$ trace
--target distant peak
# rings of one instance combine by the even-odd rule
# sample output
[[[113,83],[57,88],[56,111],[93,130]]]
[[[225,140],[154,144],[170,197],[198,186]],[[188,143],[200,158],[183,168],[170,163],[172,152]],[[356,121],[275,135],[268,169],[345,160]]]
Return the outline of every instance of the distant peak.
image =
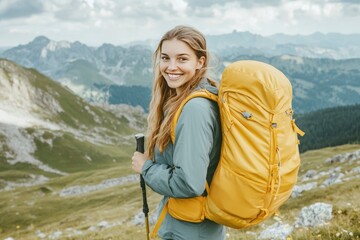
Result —
[[[317,31],[309,35],[312,36],[316,36],[314,37],[319,36],[324,36],[325,34],[321,32]]]
[[[33,43],[46,44],[50,42],[50,39],[44,36],[38,36],[30,43]]]

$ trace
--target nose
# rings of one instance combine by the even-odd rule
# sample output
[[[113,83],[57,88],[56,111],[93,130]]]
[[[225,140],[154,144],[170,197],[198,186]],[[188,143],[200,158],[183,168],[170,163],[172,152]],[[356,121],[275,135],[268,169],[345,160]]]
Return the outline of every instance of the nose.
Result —
[[[169,63],[168,68],[167,66],[168,70],[176,70],[177,69],[177,65],[176,61],[172,60],[170,60]]]

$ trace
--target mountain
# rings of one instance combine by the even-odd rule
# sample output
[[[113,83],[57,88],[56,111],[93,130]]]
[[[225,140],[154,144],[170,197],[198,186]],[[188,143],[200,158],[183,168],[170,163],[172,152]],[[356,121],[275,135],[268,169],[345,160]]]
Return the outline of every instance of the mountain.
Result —
[[[212,35],[206,36],[210,50],[221,56],[226,56],[235,52],[244,55],[262,55],[268,57],[283,55],[290,55],[314,58],[330,58],[335,59],[358,58],[360,57],[360,34],[344,34],[332,33],[324,34],[319,32],[309,35],[293,35],[277,34],[269,36],[263,36],[246,32],[233,31],[232,33],[219,35]]]
[[[53,41],[43,36],[39,36],[27,44],[18,46],[7,50],[0,55],[7,59],[12,60],[21,65],[26,67],[35,68],[44,74],[58,81],[66,83],[69,82],[74,85],[89,87],[95,83],[110,84],[144,85],[151,76],[151,62],[147,59],[151,59],[151,52],[147,47],[137,45],[126,48],[109,44],[105,44],[96,48],[87,46],[79,42]]]
[[[360,47],[359,34],[346,35],[340,34],[327,34],[317,33],[306,36],[292,36],[280,34],[267,37],[246,32],[234,32],[228,34],[207,36],[211,57],[211,63],[210,70],[215,79],[221,79],[221,74],[225,66],[231,62],[243,59],[256,60],[267,62],[282,70],[292,83],[294,88],[294,108],[299,114],[323,108],[333,107],[341,105],[355,104],[360,102],[359,74],[360,58],[339,58],[360,56],[356,49]],[[0,55],[12,60],[26,67],[36,68],[37,70],[68,87],[74,92],[89,102],[104,104],[130,104],[134,106],[140,106],[147,110],[150,97],[150,89],[152,85],[152,68],[151,63],[152,47],[141,45],[116,46],[109,44],[104,44],[99,47],[89,47],[79,42],[70,43],[65,41],[55,42],[43,36],[39,36],[26,45],[21,45],[7,50]],[[354,55],[343,55],[344,51]],[[142,44],[148,44],[152,41],[147,41]],[[129,91],[135,93],[129,95]],[[143,93],[139,96],[137,92]]]
[[[309,35],[295,35],[275,34],[268,37],[278,44],[292,44],[299,45],[314,46],[324,48],[332,48],[334,49],[339,48],[343,48],[349,46],[360,46],[359,39],[360,41],[360,34],[349,34],[329,33],[325,34],[320,32],[316,32]]]
[[[129,152],[133,151],[134,139],[133,134],[144,130],[146,121],[143,112],[129,107],[118,106],[107,107],[108,110],[90,104],[59,83],[52,80],[34,69],[27,69],[5,59],[0,59],[0,160],[1,164],[0,175],[0,189],[9,189],[26,184],[37,184],[55,177],[63,176],[80,171],[88,171],[116,166],[120,162],[129,160]]]
[[[10,47],[0,47],[0,54],[6,50],[12,48]]]
[[[271,49],[276,46],[276,42],[268,39],[268,38],[257,34],[253,34],[249,32],[241,32],[233,31],[232,33],[217,35],[207,35],[206,38],[209,49],[221,55],[226,55],[227,50],[229,51],[234,48],[239,50],[248,51],[252,51],[256,53],[260,53],[260,49]]]

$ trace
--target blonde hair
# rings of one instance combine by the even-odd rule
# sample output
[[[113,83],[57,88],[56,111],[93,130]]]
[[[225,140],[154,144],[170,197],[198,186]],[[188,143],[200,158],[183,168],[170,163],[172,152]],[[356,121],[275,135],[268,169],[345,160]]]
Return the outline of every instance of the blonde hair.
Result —
[[[154,150],[157,145],[160,152],[163,152],[166,146],[171,140],[170,131],[171,121],[180,104],[199,83],[206,74],[209,60],[208,52],[206,46],[206,40],[202,33],[191,27],[185,26],[177,26],[164,34],[159,43],[153,55],[153,61],[154,79],[152,93],[152,98],[150,104],[148,119],[148,139],[147,150],[150,158],[154,159]],[[161,74],[159,66],[162,45],[164,41],[175,39],[185,42],[194,52],[199,60],[203,56],[205,59],[202,69],[197,70],[193,78],[182,86],[181,94],[177,95],[176,90],[169,87],[168,86],[165,79]],[[209,80],[211,85],[216,86],[216,82]]]

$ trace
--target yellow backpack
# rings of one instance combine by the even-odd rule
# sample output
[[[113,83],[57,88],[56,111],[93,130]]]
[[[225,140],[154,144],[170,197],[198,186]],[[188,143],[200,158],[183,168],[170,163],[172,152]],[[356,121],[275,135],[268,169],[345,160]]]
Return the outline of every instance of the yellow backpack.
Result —
[[[297,134],[304,135],[302,131],[297,127],[293,118],[292,103],[292,88],[290,82],[283,73],[271,65],[256,61],[243,61],[233,62],[226,67],[222,75],[218,96],[204,90],[196,91],[183,101],[172,122],[172,141],[175,141],[175,127],[183,106],[191,99],[195,97],[202,97],[210,99],[218,103],[220,111],[222,130],[222,138],[221,157],[210,186],[206,186],[208,196],[183,199],[170,198],[164,208],[154,229],[152,236],[153,238],[156,234],[167,211],[175,218],[191,222],[201,222],[206,218],[223,225],[238,229],[245,228],[256,224],[273,215],[277,210],[289,197],[296,182],[300,163]]]

